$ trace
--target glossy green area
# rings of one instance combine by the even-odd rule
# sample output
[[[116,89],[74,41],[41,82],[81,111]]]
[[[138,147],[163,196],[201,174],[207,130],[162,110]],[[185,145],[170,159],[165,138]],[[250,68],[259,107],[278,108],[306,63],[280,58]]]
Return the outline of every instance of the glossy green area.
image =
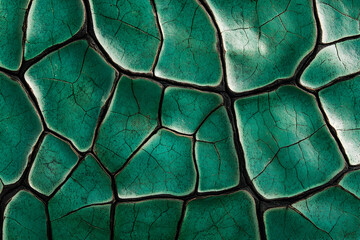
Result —
[[[51,221],[52,228],[53,240],[74,239],[94,239],[98,240],[109,239],[110,235],[110,205],[103,205],[101,206],[95,206],[83,208],[77,211],[71,213],[61,218]]]
[[[199,191],[203,192],[230,188],[238,184],[240,176],[238,161],[234,144],[233,134],[230,122],[225,108],[221,107],[210,115],[200,127],[196,135],[195,156],[199,170]]]
[[[320,229],[302,214],[292,208],[274,208],[265,212],[264,217],[265,224],[266,228],[266,235],[268,240],[283,240],[287,239],[298,240],[311,239],[324,240],[328,240],[332,239],[330,235],[325,231]]]
[[[360,239],[360,228],[358,227],[360,223],[360,207],[359,209],[360,200],[350,193],[345,191],[339,187],[331,187],[305,200],[299,202],[293,205],[298,210],[314,224],[318,228],[328,233],[332,239]]]
[[[247,170],[252,181],[259,192],[266,198],[276,198],[294,196],[314,187],[318,186],[327,182],[344,167],[344,162],[340,152],[334,140],[326,127],[314,97],[292,86],[284,86],[273,92],[252,97],[237,100],[235,106],[240,137],[244,151]]]
[[[195,173],[194,164],[192,156],[192,142],[189,137],[181,136],[166,130],[159,130],[136,154],[125,167],[116,177],[116,181],[118,190],[119,197],[127,198],[152,195],[157,194],[170,194],[178,196],[188,194],[194,189],[195,183]]]
[[[0,62],[0,66],[12,70],[17,70],[20,66],[22,59],[23,50],[22,45],[23,37],[22,30],[25,14],[26,9],[29,3],[29,0],[18,0],[14,1],[4,0],[0,0]]]
[[[63,0],[59,1],[49,0],[33,0],[30,8],[26,32],[25,55],[25,59],[29,59],[34,57],[49,47],[62,42],[74,35],[80,28],[84,19],[84,8],[81,0]]]
[[[359,29],[360,21],[359,13],[360,5],[360,1],[348,0],[344,0],[340,1],[336,0],[316,0],[317,7],[322,30],[322,40],[325,42],[329,42],[337,40],[346,37],[355,35],[360,33],[360,27]]]
[[[56,188],[60,183],[64,181],[66,177],[77,162],[78,158],[69,145],[57,138],[51,135],[47,135],[41,145],[37,155],[32,166],[29,176],[29,182],[32,187],[38,191],[46,195],[50,195]]]
[[[135,240],[150,239],[148,240],[175,239],[176,227],[180,218],[182,203],[176,200],[163,200],[153,200],[134,203],[128,203],[120,204],[116,207],[115,220],[115,239],[131,239]]]
[[[355,195],[359,198],[360,198],[360,185],[358,184],[360,181],[360,170],[356,170],[358,171],[353,171],[349,173],[347,173],[341,181],[340,184],[342,187]]]
[[[89,47],[85,41],[78,41],[48,55],[43,59],[31,67],[26,73],[25,77],[31,86],[38,100],[42,112],[51,128],[61,133],[73,141],[76,146],[82,150],[86,150],[91,144],[100,109],[103,105],[111,89],[115,76],[115,72],[93,49]]]
[[[62,217],[70,212],[91,204],[102,203],[112,200],[111,182],[109,177],[92,156],[87,156],[63,184],[60,189],[50,201],[48,205],[50,217],[52,221]]]
[[[300,82],[305,86],[315,89],[325,85],[329,83],[333,80],[339,77],[351,74],[359,71],[360,67],[360,40],[359,39],[355,40],[351,40],[343,42],[328,46],[323,49],[317,54],[315,58],[306,69],[301,77]]]
[[[122,67],[133,71],[142,72],[148,72],[151,70],[160,41],[160,34],[157,28],[154,13],[150,1],[142,0],[90,0],[93,22],[94,20],[94,29],[96,36],[101,44],[113,60]]]
[[[26,191],[20,191],[12,198],[11,202],[7,205],[5,210],[4,219],[3,234],[2,239],[11,240],[21,239],[34,240],[43,239],[47,239],[47,232],[46,219],[45,208],[42,202],[36,198],[30,193]]]
[[[336,130],[339,138],[349,158],[350,164],[355,165],[360,163],[360,120],[360,77],[356,77],[347,81],[340,82],[319,92],[319,96],[327,116],[331,124]]]
[[[255,210],[255,203],[252,197],[245,190],[228,195],[216,196],[200,199],[190,201],[187,206],[179,237],[179,239],[247,239],[251,240],[260,239],[258,231],[258,225]]]
[[[100,129],[99,136],[96,142],[95,148],[95,152],[104,164],[111,172],[115,172],[123,165],[130,155],[134,152],[150,133],[154,130],[157,125],[157,121],[161,94],[161,89],[159,85],[148,80],[140,79],[130,79],[126,77],[122,77],[117,87],[114,98],[106,117]]]
[[[211,112],[213,110],[223,102],[220,95],[207,92],[203,92],[191,89],[185,88],[180,88],[170,87],[165,90],[165,92],[161,112],[162,125],[176,131],[187,134],[191,134],[195,132],[199,125]]]
[[[0,167],[0,179],[2,183],[9,184],[18,180],[23,172],[28,160],[28,155],[30,154],[32,146],[34,145],[38,138],[42,129],[40,120],[39,119],[34,108],[20,84],[12,80],[0,72],[0,107],[1,111],[0,118],[0,140],[1,144],[0,149],[1,162]]]
[[[224,44],[227,75],[227,80],[231,90],[237,92],[249,91],[269,84],[280,78],[286,78],[292,76],[295,70],[303,57],[313,49],[315,42],[315,24],[311,7],[311,1],[295,0],[291,0],[273,1],[269,0],[257,1],[249,1],[237,0],[233,1],[213,0],[206,0],[214,14],[221,31]]]
[[[158,12],[160,25],[164,36],[164,41],[161,50],[158,63],[155,70],[155,75],[158,76],[182,82],[186,82],[201,85],[219,85],[221,78],[221,65],[219,55],[216,48],[216,39],[215,30],[208,16],[202,7],[194,0],[155,0],[156,7]]]

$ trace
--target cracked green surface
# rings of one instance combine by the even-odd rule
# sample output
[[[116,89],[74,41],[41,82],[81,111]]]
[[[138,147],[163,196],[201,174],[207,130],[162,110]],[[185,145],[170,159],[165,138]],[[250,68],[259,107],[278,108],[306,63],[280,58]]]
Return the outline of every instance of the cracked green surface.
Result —
[[[360,54],[359,2],[328,0],[221,0],[54,0],[0,1],[0,239],[167,239],[250,239],[360,239],[360,156],[359,152]]]

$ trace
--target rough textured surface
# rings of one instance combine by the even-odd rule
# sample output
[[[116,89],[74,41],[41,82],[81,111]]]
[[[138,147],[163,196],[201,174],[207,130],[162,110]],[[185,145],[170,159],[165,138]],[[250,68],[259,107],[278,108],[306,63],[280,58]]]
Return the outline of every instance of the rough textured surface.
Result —
[[[359,1],[311,0],[31,0],[0,1],[0,239],[111,239],[199,239],[203,240],[224,239],[300,239],[360,239],[360,154],[360,108],[360,8]]]

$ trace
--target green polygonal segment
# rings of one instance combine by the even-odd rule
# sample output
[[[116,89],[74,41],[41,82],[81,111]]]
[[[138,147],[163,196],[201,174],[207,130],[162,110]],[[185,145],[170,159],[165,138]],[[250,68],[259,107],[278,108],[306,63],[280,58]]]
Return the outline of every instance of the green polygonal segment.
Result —
[[[25,59],[29,59],[34,57],[49,47],[62,42],[74,35],[80,28],[84,19],[84,8],[81,0],[63,0],[59,1],[49,0],[33,0],[29,13],[26,32],[25,53]]]
[[[219,85],[221,78],[221,65],[219,56],[216,47],[216,34],[209,18],[204,9],[194,0],[155,0],[157,10],[161,27],[164,37],[164,42],[160,54],[158,63],[155,70],[155,75],[166,78],[169,78],[181,82],[185,82],[200,85]]]
[[[358,170],[346,174],[341,181],[340,184],[343,188],[357,196],[359,199],[360,197],[360,170]]]
[[[251,240],[260,239],[259,235],[257,219],[255,211],[255,203],[252,197],[246,191],[242,191],[231,194],[219,196],[209,197],[202,199],[198,199],[190,201],[187,206],[185,216],[182,225],[179,239],[238,239],[246,239]]]
[[[28,156],[42,129],[40,121],[33,106],[25,93],[19,84],[15,82],[3,74],[0,73],[0,107],[1,111],[0,116],[0,140],[1,144],[0,151],[0,156],[2,156],[0,167],[0,179],[5,184],[13,183],[19,179],[25,168]]]
[[[203,192],[207,191],[220,190],[233,187],[238,184],[240,178],[238,161],[234,144],[232,128],[226,111],[224,107],[221,108],[212,113],[201,126],[196,135],[195,154],[200,176],[199,181],[199,191]]]
[[[328,181],[344,167],[344,162],[336,143],[327,129],[324,121],[313,97],[292,86],[284,86],[273,92],[243,99],[237,100],[235,104],[239,133],[244,151],[247,170],[255,186],[262,195],[267,198],[276,198],[294,196]]]
[[[73,151],[68,144],[55,137],[51,135],[47,135],[42,143],[40,148],[37,154],[31,169],[29,176],[29,182],[32,187],[43,194],[48,195],[52,193],[55,189],[65,178],[72,168],[76,163],[78,159],[77,155]]]
[[[22,30],[24,21],[25,13],[29,3],[29,0],[20,0],[14,1],[4,0],[0,0],[0,36],[0,66],[12,70],[16,70],[20,67],[22,56],[22,52],[23,50],[22,45],[23,37]]]
[[[112,195],[111,182],[109,177],[92,156],[87,156],[80,164],[78,167],[71,175],[55,195],[49,202],[49,209],[50,217],[52,221],[62,217],[72,211],[91,204],[106,202],[112,200]]]
[[[321,192],[307,199],[294,204],[293,206],[310,220],[315,225],[320,229],[328,233],[332,239],[342,239],[347,240],[360,238],[360,207],[359,209],[360,200],[353,195],[345,191],[339,187],[332,187]]]
[[[182,203],[176,200],[163,200],[153,200],[135,203],[130,203],[120,204],[116,207],[115,220],[115,239],[135,239],[141,240],[143,239],[156,240],[175,239],[175,236],[178,222],[180,218]]]
[[[195,172],[192,155],[192,142],[190,138],[177,135],[166,130],[160,130],[147,142],[131,160],[129,164],[116,176],[117,185],[119,196],[123,198],[127,198],[145,196],[157,194],[161,194],[184,195],[189,193],[194,189],[195,183]]]
[[[148,80],[140,79],[133,80],[126,77],[122,77],[116,90],[115,95],[105,119],[100,129],[98,138],[95,147],[95,151],[102,162],[111,172],[117,171],[125,162],[128,158],[149,135],[154,130],[157,125],[157,121],[161,94],[161,87],[158,85]]]
[[[170,128],[181,133],[190,134],[194,133],[206,116],[210,114],[212,110],[213,110],[223,102],[221,96],[213,93],[203,92],[191,89],[170,87],[165,90],[161,113],[161,117],[163,126]]]
[[[224,42],[225,56],[228,83],[231,90],[238,92],[249,91],[269,84],[280,78],[284,78],[292,76],[299,63],[314,46],[316,37],[315,30],[315,24],[312,12],[311,1],[295,0],[273,1],[269,0],[259,1],[247,1],[239,0],[233,1],[211,0],[207,0],[214,14],[222,33],[222,37]]]
[[[318,53],[313,61],[309,65],[305,70],[302,76],[301,75],[300,83],[308,87],[315,89],[323,86],[329,83],[335,79],[340,77],[354,73],[359,71],[360,67],[360,38],[355,40],[350,40],[331,45],[323,49]]]
[[[353,35],[360,34],[360,19],[359,17],[360,1],[348,0],[344,0],[340,1],[336,0],[316,0],[317,8],[321,26],[322,32],[322,38],[323,42],[329,42],[337,40],[341,38],[348,37]]]
[[[319,92],[320,99],[326,114],[331,124],[335,129],[349,159],[350,164],[355,165],[360,163],[360,87],[360,77],[356,77],[350,80],[338,83]]]
[[[308,219],[296,211],[292,208],[275,208],[269,210],[265,212],[264,216],[264,220],[266,229],[266,235],[268,240],[288,240],[286,239],[297,240],[313,239],[320,240],[328,240],[332,239],[327,232],[320,229],[315,225]]]
[[[115,76],[115,71],[92,49],[87,45],[86,41],[78,41],[67,46],[47,56],[39,62],[34,65],[26,72],[25,77],[30,84],[39,102],[40,108],[50,127],[72,140],[77,147],[82,150],[86,150],[91,144],[96,125],[100,111],[111,89]]]
[[[6,207],[4,215],[3,235],[2,239],[12,240],[21,239],[34,240],[43,239],[47,239],[47,232],[46,219],[45,208],[42,202],[36,198],[28,192],[24,191],[20,191],[13,197]]]
[[[160,41],[160,35],[157,28],[154,13],[150,1],[144,0],[90,0],[92,15],[94,23],[94,31],[100,43],[115,62],[123,67],[133,71],[142,72],[148,72],[151,70]]]
[[[61,218],[51,221],[52,231],[52,235],[54,240],[74,239],[87,239],[102,240],[110,238],[110,205],[105,205],[101,206],[92,206],[81,209]]]

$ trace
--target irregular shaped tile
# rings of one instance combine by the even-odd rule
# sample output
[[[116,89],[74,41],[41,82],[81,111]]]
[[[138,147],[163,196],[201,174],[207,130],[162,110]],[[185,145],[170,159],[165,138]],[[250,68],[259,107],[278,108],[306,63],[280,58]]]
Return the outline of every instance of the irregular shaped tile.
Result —
[[[66,239],[94,239],[101,240],[110,238],[110,205],[104,205],[102,206],[92,206],[81,209],[68,215],[61,218],[55,220],[51,222],[53,239],[57,239],[61,240]]]
[[[87,205],[109,201],[112,199],[111,181],[109,177],[92,156],[87,156],[70,177],[49,202],[49,212],[52,221],[62,217],[72,211],[78,209]]]
[[[343,190],[339,187],[332,187],[321,192],[305,200],[298,202],[293,205],[296,209],[306,216],[310,221],[320,229],[328,233],[332,239],[360,239],[360,200],[353,195]]]
[[[339,138],[352,165],[360,164],[360,151],[359,153],[360,145],[360,77],[359,76],[350,80],[338,83],[319,92],[320,99],[326,114],[331,124],[336,130]]]
[[[16,1],[0,0],[0,27],[0,66],[12,70],[17,70],[20,66],[22,58],[22,44],[23,38],[22,29],[26,10],[30,0],[20,0]]]
[[[191,134],[195,132],[199,125],[205,118],[214,109],[222,103],[222,99],[220,95],[212,93],[199,91],[185,88],[169,87],[165,91],[162,107],[161,115],[162,121],[163,126],[167,127],[179,132],[187,134]]]
[[[4,215],[3,235],[2,238],[7,240],[24,239],[33,240],[43,239],[47,239],[47,232],[46,219],[45,208],[42,202],[36,198],[28,192],[24,191],[20,191],[13,197],[6,207]]]
[[[273,1],[269,0],[257,1],[247,1],[239,0],[233,1],[207,0],[215,16],[217,22],[221,31],[224,44],[228,84],[231,90],[237,92],[249,91],[269,84],[280,78],[286,78],[292,76],[300,61],[310,52],[314,45],[316,40],[316,35],[315,24],[312,11],[311,1],[295,0]]]
[[[188,194],[194,189],[195,183],[195,170],[192,157],[192,145],[191,138],[177,135],[166,130],[160,130],[144,145],[125,168],[116,176],[116,180],[119,196],[123,198],[127,198],[145,196],[157,194],[170,194],[178,196]]]
[[[180,218],[182,205],[181,201],[173,200],[166,200],[160,199],[158,200],[152,200],[141,202],[120,204],[116,207],[115,220],[115,239],[136,239],[140,240],[145,239],[153,240],[168,239],[175,239],[178,222]]]
[[[46,195],[50,195],[55,189],[66,177],[76,163],[78,159],[77,155],[73,151],[68,144],[55,137],[51,135],[47,135],[44,140],[40,147],[33,164],[29,176],[29,182],[32,187],[38,191]]]
[[[195,153],[200,176],[199,181],[199,191],[201,192],[219,190],[230,188],[238,184],[240,176],[239,170],[238,159],[236,153],[233,136],[232,128],[226,111],[224,107],[221,107],[209,116],[201,126],[196,135]]]
[[[160,35],[156,25],[155,18],[152,7],[149,1],[143,0],[90,0],[91,8],[94,24],[94,31],[100,43],[115,62],[123,67],[133,71],[142,72],[148,72],[151,70],[160,41]]]
[[[33,106],[30,102],[27,96],[19,84],[13,81],[3,74],[0,73],[0,140],[1,144],[0,151],[0,156],[2,156],[0,167],[0,178],[4,184],[9,184],[18,180],[23,172],[27,162],[27,158],[31,151],[33,146],[36,142],[42,129],[40,121]]]
[[[160,101],[161,91],[160,86],[150,81],[142,79],[137,79],[133,80],[126,77],[122,77],[116,90],[115,95],[105,119],[100,129],[98,138],[95,147],[95,151],[102,162],[111,172],[117,171],[125,162],[128,158],[149,135],[154,130],[157,125],[157,120]]]
[[[213,86],[219,84],[221,79],[221,67],[220,58],[216,46],[216,36],[215,29],[204,9],[194,0],[155,0],[157,10],[159,16],[159,20],[164,37],[164,42],[160,54],[158,63],[155,69],[155,75],[181,82],[185,82],[200,85],[209,85]]]
[[[49,126],[56,131],[71,139],[80,150],[85,150],[90,146],[95,129],[100,110],[110,92],[115,75],[115,70],[108,66],[105,62],[96,52],[87,45],[86,41],[77,41],[47,56],[39,62],[34,65],[26,72],[25,77],[31,86],[39,102],[40,108],[46,119]]]
[[[265,212],[264,217],[265,224],[266,230],[266,235],[268,240],[280,240],[284,239],[301,240],[307,239],[328,240],[332,239],[327,232],[323,231],[313,224],[313,223],[291,208],[274,208]]]
[[[315,89],[325,85],[330,82],[336,78],[354,73],[360,70],[360,65],[360,39],[355,40],[350,40],[332,45],[326,47],[319,52],[314,59],[305,70],[303,74],[300,79],[300,83],[307,87]]]
[[[260,239],[256,214],[255,211],[255,203],[252,197],[245,191],[241,191],[228,195],[216,196],[200,199],[193,200],[188,203],[180,234],[179,239],[250,239],[248,240]]]
[[[29,59],[34,57],[49,47],[62,42],[68,39],[76,33],[80,28],[84,20],[84,7],[81,0],[63,0],[59,1],[49,0],[33,0],[29,13],[26,32],[25,55],[25,59]]]
[[[327,129],[314,97],[292,86],[284,86],[273,92],[243,99],[237,100],[235,104],[240,140],[244,149],[246,165],[249,175],[258,191],[266,198],[276,198],[293,196],[325,183],[338,173],[344,166],[344,162],[336,143]]]
[[[335,0],[317,0],[316,2],[321,26],[322,30],[322,38],[323,42],[329,42],[353,35],[360,34],[360,1],[346,0],[339,1]]]
[[[342,187],[355,195],[359,198],[360,198],[360,170],[356,170],[358,171],[353,171],[346,174],[341,181],[340,184]]]

